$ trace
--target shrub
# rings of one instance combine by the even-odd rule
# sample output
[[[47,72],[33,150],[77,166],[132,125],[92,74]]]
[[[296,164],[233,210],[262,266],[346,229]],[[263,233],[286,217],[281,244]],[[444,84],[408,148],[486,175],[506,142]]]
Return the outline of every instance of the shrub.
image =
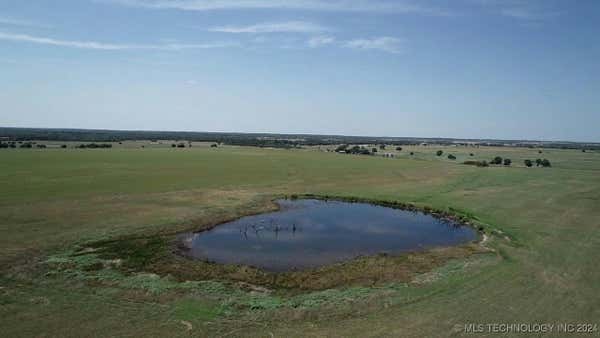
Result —
[[[176,144],[171,144],[171,147],[174,148],[176,147]]]
[[[396,147],[396,151],[402,151],[402,147]]]
[[[181,143],[177,144],[177,147],[180,148],[185,148],[185,146],[186,148],[185,143]]]
[[[385,150],[386,149],[386,145],[384,144],[382,144],[379,146],[380,150]]]
[[[491,164],[495,164],[498,165],[502,164],[503,160],[502,157],[498,156],[496,156],[491,162]]]
[[[456,160],[456,156],[452,155],[454,154],[450,154],[446,157],[451,160]]]
[[[413,154],[414,156],[414,152],[410,152],[411,157]]]
[[[549,160],[545,159],[543,159],[541,163],[542,166],[545,167],[551,167],[551,164]]]
[[[504,158],[504,165],[506,166],[510,166],[512,162],[511,159],[506,158],[505,160]]]
[[[211,148],[216,148],[219,146],[215,143],[213,144],[211,144]]]
[[[62,150],[63,149],[67,148],[67,146],[68,145],[64,144],[62,145],[61,146]]]
[[[468,165],[474,165],[478,167],[487,167],[490,165],[485,161],[479,161],[470,160],[463,162],[463,164]]]
[[[472,153],[470,153],[469,156],[471,156],[471,157],[475,155]]]
[[[536,164],[536,166],[540,166],[542,163],[542,159],[539,159],[539,158],[535,160]]]
[[[527,159],[525,161],[524,159],[524,164],[528,167],[532,167],[533,164],[531,160]]]
[[[372,148],[372,153],[377,153],[377,148]]]
[[[538,153],[541,154],[542,152],[542,150],[538,150]]]
[[[437,156],[441,156],[443,153],[443,151],[442,150],[438,150],[436,153]]]

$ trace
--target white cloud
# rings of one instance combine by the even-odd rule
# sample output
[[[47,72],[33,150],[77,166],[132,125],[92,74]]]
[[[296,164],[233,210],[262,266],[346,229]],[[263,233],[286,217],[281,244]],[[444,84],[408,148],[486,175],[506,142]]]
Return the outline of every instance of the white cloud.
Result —
[[[220,48],[234,46],[235,44],[225,42],[221,42],[201,44],[178,44],[174,43],[170,44],[158,44],[154,45],[134,44],[116,44],[91,41],[83,41],[61,40],[51,38],[31,36],[32,35],[6,33],[0,32],[0,40],[20,42],[25,42],[37,44],[57,46],[83,49],[104,50],[155,50],[176,51],[188,49],[197,49]]]
[[[334,43],[335,42],[335,38],[330,36],[316,36],[311,38],[310,38],[307,43],[310,48],[316,48]]]
[[[319,0],[96,0],[96,1],[116,3],[131,6],[158,9],[172,9],[202,11],[213,10],[256,9],[279,9],[302,10],[329,11],[350,11],[373,12],[414,13],[429,15],[449,15],[450,13],[444,9],[426,6],[419,2],[411,0],[331,0],[327,1]]]
[[[343,45],[349,48],[367,50],[378,50],[387,52],[392,53],[401,53],[403,50],[403,41],[400,39],[392,37],[376,37],[378,38],[362,39],[356,39],[348,41]]]
[[[208,30],[213,32],[236,33],[251,33],[255,34],[260,33],[281,33],[285,32],[292,33],[314,33],[328,30],[329,29],[314,23],[301,21],[288,21],[284,22],[264,23],[247,26],[224,26],[211,28]]]

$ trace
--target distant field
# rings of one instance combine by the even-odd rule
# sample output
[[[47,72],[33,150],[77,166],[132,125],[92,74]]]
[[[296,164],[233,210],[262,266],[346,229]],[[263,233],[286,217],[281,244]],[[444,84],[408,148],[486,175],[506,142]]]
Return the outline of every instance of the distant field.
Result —
[[[328,153],[336,147],[318,146],[293,150],[224,146],[212,149],[209,143],[194,143],[192,148],[171,148],[172,141],[140,142],[117,144],[111,149],[72,149],[36,149],[0,149],[0,332],[6,337],[27,336],[161,335],[300,336],[384,336],[388,335],[433,336],[461,335],[465,323],[590,323],[600,325],[600,269],[596,266],[600,251],[600,153],[590,151],[523,148],[501,147],[402,146],[401,153],[392,146],[378,152],[395,153],[395,158]],[[477,218],[491,236],[487,244],[495,252],[458,260],[423,275],[412,282],[373,287],[363,286],[305,293],[279,291],[261,292],[218,280],[184,283],[162,276],[121,273],[106,267],[91,271],[75,268],[84,261],[65,257],[75,245],[94,240],[114,239],[134,235],[140,237],[188,229],[262,209],[274,195],[306,193],[393,200],[460,212]],[[512,165],[481,168],[461,164],[466,160],[490,160],[495,156],[512,159]],[[552,168],[525,168],[523,159],[547,158],[552,164]],[[447,159],[448,153],[457,156],[456,160]],[[445,153],[436,157],[437,149]]]

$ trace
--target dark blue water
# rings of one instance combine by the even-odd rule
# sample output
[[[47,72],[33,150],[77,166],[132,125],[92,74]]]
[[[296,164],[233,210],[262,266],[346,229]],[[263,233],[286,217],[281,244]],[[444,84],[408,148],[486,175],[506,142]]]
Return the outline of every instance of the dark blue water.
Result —
[[[351,203],[335,201],[307,200],[279,200],[280,211],[245,217],[228,223],[222,224],[208,231],[183,235],[183,239],[192,257],[221,263],[250,265],[270,271],[285,271],[316,267],[346,260],[363,255],[372,255],[380,253],[396,254],[411,251],[418,251],[433,247],[458,245],[476,239],[476,233],[472,228],[441,220],[425,214],[362,203]]]

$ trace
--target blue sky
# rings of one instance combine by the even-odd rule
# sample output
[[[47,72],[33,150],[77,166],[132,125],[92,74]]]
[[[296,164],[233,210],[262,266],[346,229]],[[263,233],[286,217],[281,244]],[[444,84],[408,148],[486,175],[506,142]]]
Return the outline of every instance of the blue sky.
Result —
[[[299,133],[362,135],[600,141],[600,1],[508,0],[396,1],[335,0],[15,0],[0,0],[0,126]]]

